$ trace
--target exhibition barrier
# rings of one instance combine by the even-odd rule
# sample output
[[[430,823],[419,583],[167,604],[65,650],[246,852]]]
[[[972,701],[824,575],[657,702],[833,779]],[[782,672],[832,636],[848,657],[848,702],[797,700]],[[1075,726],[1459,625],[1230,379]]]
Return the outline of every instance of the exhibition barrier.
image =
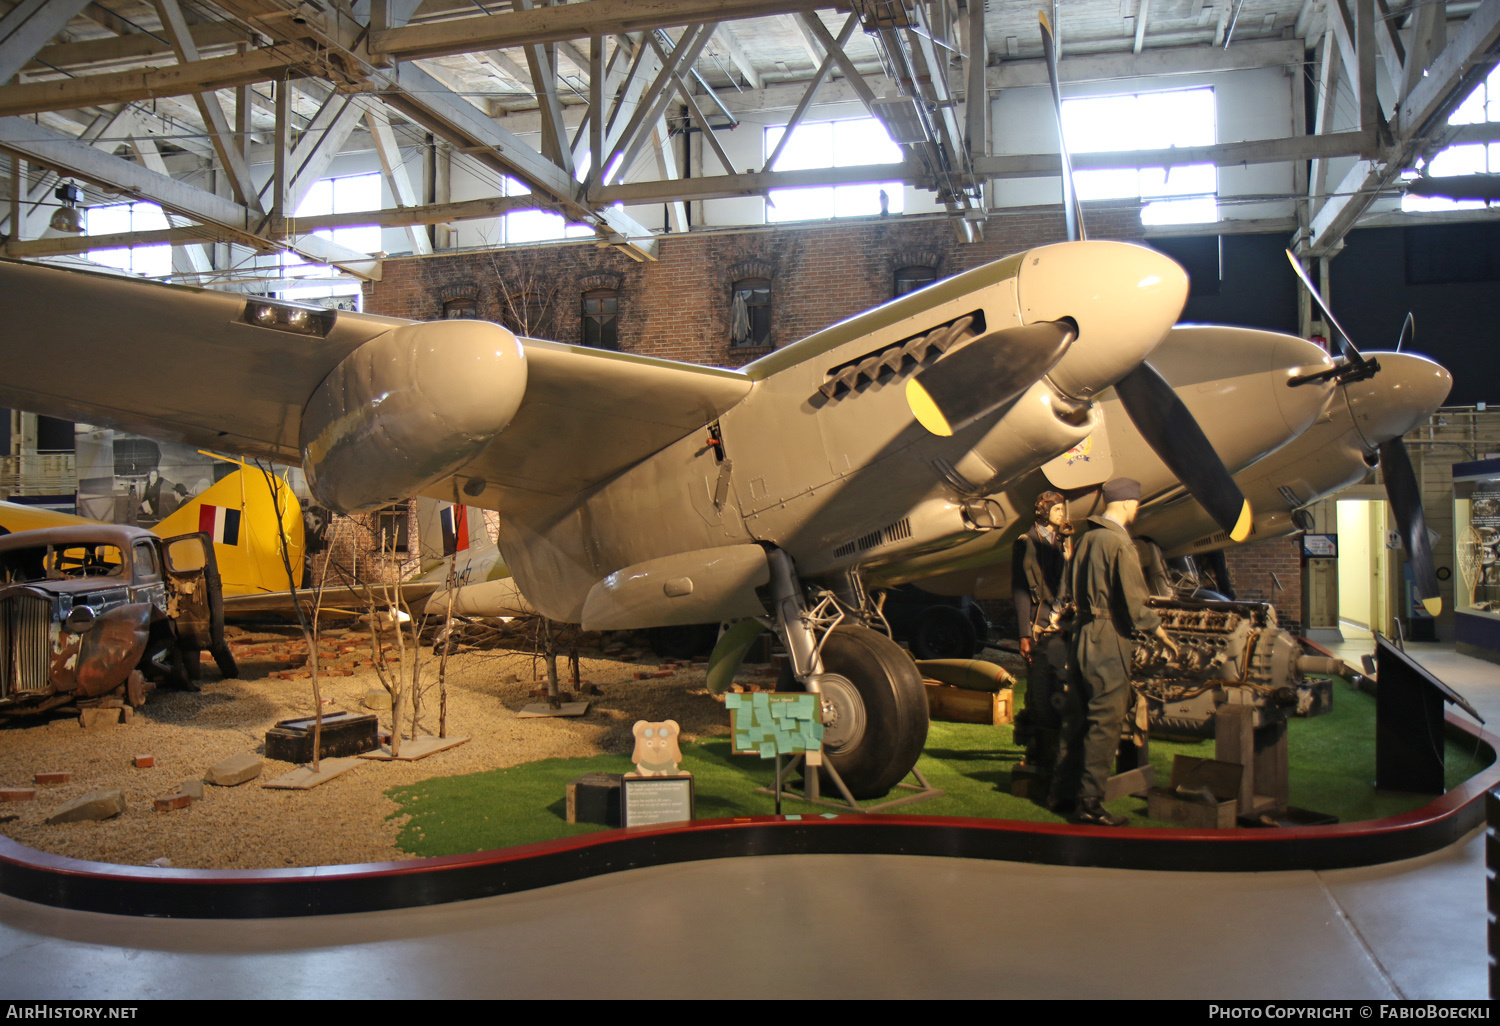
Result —
[[[1324,826],[1253,829],[1110,828],[971,818],[877,814],[759,816],[618,829],[474,854],[364,864],[253,870],[197,870],[97,863],[41,852],[0,836],[0,894],[67,909],[140,916],[196,918],[262,918],[350,913],[437,904],[516,892],[629,869],[715,858],[792,854],[892,854],[961,857],[1059,865],[1173,871],[1244,871],[1317,870],[1383,863],[1425,854],[1452,844],[1485,821],[1485,791],[1500,784],[1500,762],[1495,762],[1453,790],[1412,812],[1383,819]],[[1500,739],[1450,714],[1447,729],[1500,751]]]

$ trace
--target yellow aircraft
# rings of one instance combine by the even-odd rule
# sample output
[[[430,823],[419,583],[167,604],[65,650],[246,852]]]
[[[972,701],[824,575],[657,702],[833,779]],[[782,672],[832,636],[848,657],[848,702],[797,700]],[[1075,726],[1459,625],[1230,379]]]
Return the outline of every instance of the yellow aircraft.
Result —
[[[288,592],[288,579],[281,555],[281,533],[276,526],[279,509],[289,554],[294,584],[301,587],[304,549],[303,521],[298,500],[285,480],[269,476],[246,466],[209,487],[151,529],[162,539],[203,530],[212,539],[225,598]],[[43,528],[97,523],[87,518],[10,502],[0,502],[0,534]]]

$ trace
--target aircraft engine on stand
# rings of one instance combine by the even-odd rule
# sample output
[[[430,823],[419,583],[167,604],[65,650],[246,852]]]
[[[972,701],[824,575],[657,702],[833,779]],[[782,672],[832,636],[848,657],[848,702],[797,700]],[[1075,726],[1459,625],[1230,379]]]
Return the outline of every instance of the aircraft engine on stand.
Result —
[[[1266,603],[1154,599],[1149,603],[1159,614],[1166,631],[1180,648],[1175,658],[1168,655],[1162,642],[1150,635],[1138,641],[1131,675],[1134,689],[1146,701],[1149,726],[1152,735],[1213,737],[1215,711],[1223,704],[1241,704],[1255,707],[1254,727],[1266,726],[1290,715],[1316,715],[1327,710],[1332,698],[1327,681],[1310,679],[1311,674],[1336,674],[1342,664],[1334,658],[1304,655],[1297,637],[1277,625],[1275,608]]]

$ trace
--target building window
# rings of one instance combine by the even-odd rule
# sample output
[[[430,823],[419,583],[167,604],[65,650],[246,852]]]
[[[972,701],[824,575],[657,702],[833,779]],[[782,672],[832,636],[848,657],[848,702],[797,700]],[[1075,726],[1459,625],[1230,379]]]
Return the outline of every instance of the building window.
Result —
[[[1477,142],[1448,146],[1435,155],[1425,169],[1430,177],[1442,177],[1500,172],[1500,142]],[[1500,122],[1500,68],[1496,68],[1447,119],[1450,125],[1474,125]],[[1402,195],[1401,209],[1405,212],[1475,209],[1496,205],[1496,201],[1477,199],[1456,200],[1447,197],[1418,195],[1407,193]],[[1407,172],[1402,177],[1406,180],[1416,177],[1416,172]]]
[[[533,290],[507,291],[502,282],[500,319],[503,324],[516,334],[523,337],[546,339],[556,337],[552,325],[551,295],[545,296]]]
[[[737,347],[762,347],[770,345],[771,308],[771,281],[766,278],[744,278],[733,282],[730,323],[731,345]]]
[[[407,507],[403,504],[382,509],[375,511],[375,522],[376,540],[380,551],[386,553],[407,553],[409,549],[409,517]]]
[[[596,233],[589,224],[568,223],[562,215],[541,209],[525,209],[511,212],[502,216],[502,244],[519,244],[591,237]],[[504,178],[502,184],[502,194],[506,196],[524,196],[532,191],[523,183],[511,178]]]
[[[1065,138],[1071,154],[1209,145],[1217,142],[1215,93],[1211,86],[1188,89],[1124,95],[1065,99],[1062,112]],[[1170,224],[1218,221],[1217,171],[1212,162],[1159,167],[1129,167],[1077,170],[1074,175],[1079,200],[1137,199],[1143,202],[1140,215],[1142,224]]]
[[[928,266],[906,266],[896,269],[894,276],[894,296],[898,297],[922,288],[938,279],[936,269]]]
[[[584,292],[582,296],[582,341],[585,346],[603,349],[615,350],[619,349],[617,328],[618,308],[618,294],[615,289],[599,288]]]
[[[890,137],[884,125],[874,117],[799,124],[772,168],[773,172],[901,162],[904,158],[903,151]],[[770,190],[765,219],[769,223],[882,214],[881,193],[886,193],[888,213],[899,214],[904,208],[904,185],[899,181]],[[765,128],[763,161],[773,155],[785,131],[785,125]]]
[[[443,303],[443,319],[478,319],[479,315],[476,300],[471,298],[459,298],[448,300]]]
[[[165,214],[158,205],[145,201],[94,207],[88,211],[86,224],[89,235],[105,235],[126,234],[165,229],[169,227]],[[144,276],[165,278],[172,274],[172,248],[169,243],[89,251],[88,258],[94,262],[118,268],[127,272]]]

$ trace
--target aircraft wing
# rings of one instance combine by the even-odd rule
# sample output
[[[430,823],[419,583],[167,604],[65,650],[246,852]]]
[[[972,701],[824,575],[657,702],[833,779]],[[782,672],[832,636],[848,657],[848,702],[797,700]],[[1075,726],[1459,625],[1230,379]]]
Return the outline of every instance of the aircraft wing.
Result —
[[[299,428],[303,408],[320,383],[360,345],[410,321],[367,314],[311,311],[317,330],[300,333],[283,325],[266,327],[250,316],[254,297],[12,261],[0,261],[0,354],[6,370],[0,381],[0,405],[121,428],[159,438],[300,465]],[[486,478],[490,485],[478,501],[492,508],[575,494],[710,422],[749,392],[751,380],[742,373],[523,338],[528,383],[517,415],[458,476]],[[452,486],[427,490],[452,499]]]
[[[278,591],[224,596],[225,615],[231,619],[251,614],[278,614],[290,620],[295,619],[296,615],[290,591]],[[363,587],[331,587],[323,589],[320,606],[326,611],[338,611],[361,615],[369,610],[369,596]],[[401,587],[401,605],[409,610],[420,610],[428,598],[442,587],[441,581],[403,583]],[[310,609],[314,598],[314,591],[305,588],[298,591],[297,597],[304,607]],[[370,590],[379,605],[383,605],[386,591],[378,586],[372,586]]]

